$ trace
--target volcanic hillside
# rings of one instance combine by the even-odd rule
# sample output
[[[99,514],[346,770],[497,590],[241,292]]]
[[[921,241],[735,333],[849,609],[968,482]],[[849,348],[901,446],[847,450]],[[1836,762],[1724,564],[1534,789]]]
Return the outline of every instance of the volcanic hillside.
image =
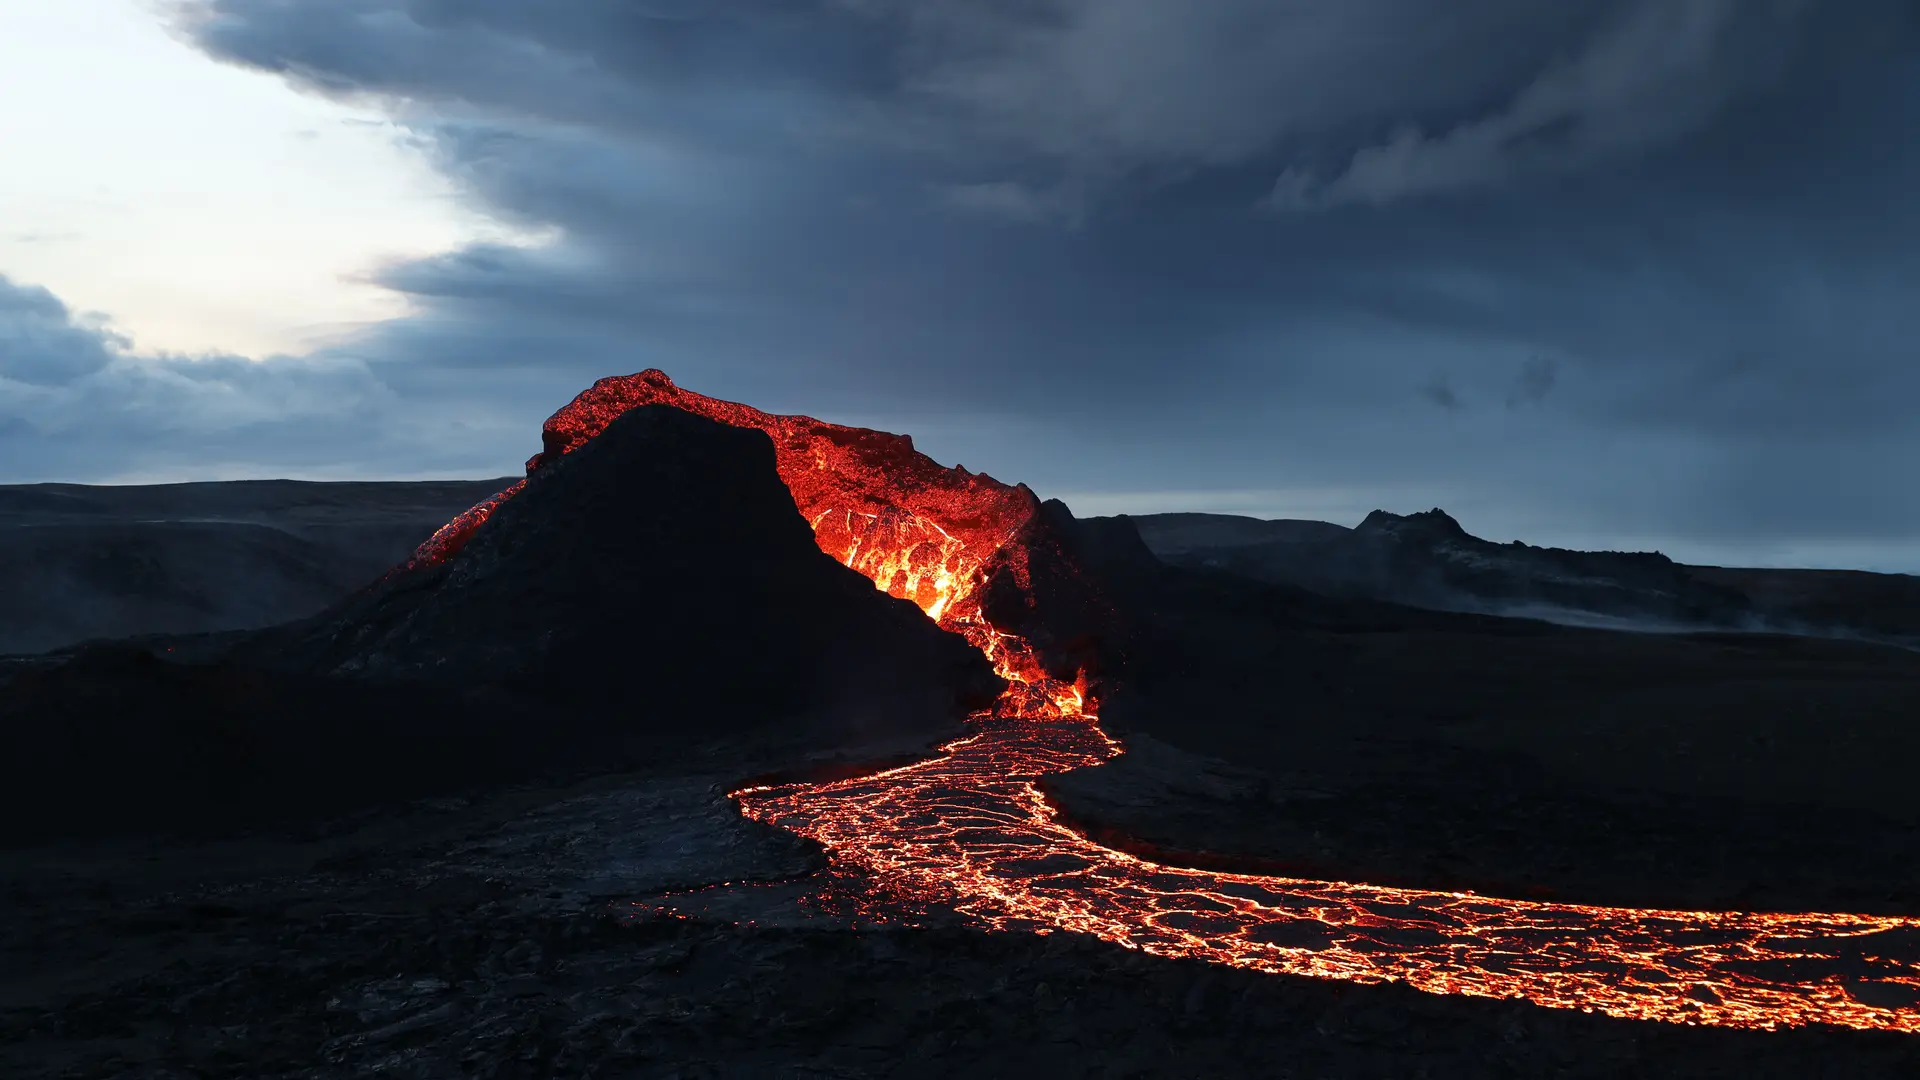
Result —
[[[918,745],[949,732],[963,709],[987,704],[1002,685],[976,649],[822,551],[777,472],[769,436],[665,406],[624,410],[591,440],[539,468],[450,554],[408,568],[313,619],[258,634],[212,664],[172,664],[133,647],[94,648],[69,661],[19,670],[0,689],[0,782],[15,835],[162,822],[172,817],[202,821],[497,782],[550,770],[610,770],[724,739],[758,745],[783,762],[816,750],[881,743]]]
[[[1078,709],[1091,685],[1125,651],[1120,621],[1088,571],[1153,563],[1130,526],[1098,526],[1076,521],[1063,503],[1041,500],[1024,485],[1008,485],[960,466],[946,468],[916,450],[910,436],[840,426],[799,415],[780,415],[682,390],[661,371],[650,369],[633,375],[603,378],[549,418],[543,428],[543,450],[526,463],[530,482],[579,449],[597,442],[609,425],[633,410],[658,405],[764,434],[772,440],[777,475],[807,523],[819,548],[894,596],[911,601],[938,625],[962,635],[986,655],[1024,701],[1002,703],[1017,709]],[[499,509],[516,502],[524,484],[511,487],[456,518],[420,547],[405,569],[414,573],[457,556]]]
[[[575,451],[538,470],[450,555],[409,569],[291,634],[272,634],[261,643],[325,674],[499,685],[550,699],[621,710],[625,722],[645,723],[662,708],[779,713],[938,694],[951,705],[954,687],[981,663],[959,638],[938,631],[912,604],[876,594],[872,582],[822,554],[777,473],[768,437],[663,405],[628,410]]]

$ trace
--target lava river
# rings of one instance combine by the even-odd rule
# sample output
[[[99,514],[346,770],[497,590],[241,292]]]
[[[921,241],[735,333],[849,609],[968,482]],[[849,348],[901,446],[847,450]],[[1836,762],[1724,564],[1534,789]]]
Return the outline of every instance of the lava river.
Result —
[[[1035,647],[988,622],[980,597],[991,574],[1009,574],[1024,584],[1028,568],[1021,540],[1039,505],[1029,490],[931,462],[905,438],[772,414],[682,391],[658,371],[599,382],[549,420],[530,472],[589,439],[622,411],[640,405],[669,405],[770,434],[782,475],[823,549],[983,648],[1010,686],[996,707],[971,719],[970,732],[919,763],[836,782],[745,788],[734,795],[745,814],[819,841],[841,866],[860,871],[878,897],[950,906],[989,930],[1081,933],[1162,956],[1194,958],[1266,972],[1370,982],[1400,981],[1429,992],[1507,998],[1628,1018],[1755,1028],[1816,1024],[1920,1033],[1920,919],[1839,914],[1757,914],[1623,909],[1207,871],[1161,865],[1101,846],[1061,822],[1039,788],[1041,777],[1108,761],[1122,749],[1102,731],[1084,683],[1048,675]],[[419,562],[445,558],[490,513],[496,499],[451,522],[415,555]]]

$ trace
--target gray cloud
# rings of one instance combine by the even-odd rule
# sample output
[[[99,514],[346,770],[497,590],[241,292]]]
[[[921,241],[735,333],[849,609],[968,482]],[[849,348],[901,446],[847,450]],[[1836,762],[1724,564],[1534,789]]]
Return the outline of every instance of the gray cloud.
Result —
[[[1507,392],[1506,403],[1509,409],[1538,404],[1546,398],[1553,388],[1558,377],[1557,366],[1551,358],[1541,357],[1529,357],[1522,365]]]
[[[1275,4],[1261,0],[1200,0],[1175,6],[1146,0],[1064,0],[1034,4],[976,4],[958,0],[935,0],[898,14],[912,66],[905,85],[919,98],[954,107],[985,130],[1043,155],[1101,169],[1218,165],[1258,158],[1289,138],[1323,135],[1345,125],[1374,123],[1412,109],[1423,115],[1464,107],[1533,72],[1549,58],[1580,40],[1606,5],[1583,0],[1555,5],[1486,0],[1440,6],[1391,0]],[[1494,33],[1503,39],[1499,51],[1483,47]]]
[[[1036,190],[1025,185],[1007,181],[947,185],[939,190],[939,196],[950,206],[985,217],[1030,223],[1060,223],[1077,225],[1083,222],[1087,208],[1084,199],[1065,192]]]
[[[94,322],[76,317],[58,298],[44,288],[19,284],[0,274],[0,379],[35,386],[63,385],[92,374],[110,363],[116,351],[127,346],[127,340]]]
[[[1464,407],[1463,403],[1447,377],[1443,374],[1437,373],[1420,386],[1418,391],[1421,397],[1438,407],[1451,411],[1457,411]]]
[[[124,356],[68,383],[8,391],[66,395],[44,415],[139,416],[130,432],[50,460],[107,471],[138,455],[386,472],[493,472],[531,452],[539,419],[595,376],[659,365],[696,390],[906,431],[934,453],[1056,492],[1309,490],[1348,506],[1418,490],[1496,535],[1673,549],[1736,537],[1920,538],[1920,502],[1892,465],[1920,451],[1910,296],[1920,284],[1920,148],[1899,136],[1920,113],[1920,15],[1900,0],[1821,5],[1774,2],[1303,0],[925,0],[702,0],[214,0],[193,5],[183,27],[213,57],[281,74],[300,88],[383,105],[477,205],[561,238],[535,251],[482,246],[381,271],[420,311],[318,356],[246,369]],[[1290,213],[1261,211],[1279,176]]]
[[[127,476],[257,475],[260,470],[307,472],[410,470],[407,455],[432,454],[421,433],[396,424],[395,396],[360,363],[336,357],[250,359],[221,355],[141,354],[99,317],[76,316],[50,291],[0,278],[0,470],[0,482],[58,478],[100,479]]]
[[[1622,6],[1615,17],[1570,59],[1552,62],[1501,106],[1430,135],[1411,124],[1397,128],[1388,140],[1359,148],[1339,174],[1322,182],[1298,167],[1283,171],[1268,198],[1271,207],[1292,209],[1352,202],[1378,204],[1413,195],[1475,187],[1531,172],[1565,171],[1679,138],[1701,128],[1732,101],[1776,77],[1796,47],[1810,5],[1804,0],[1641,0]]]

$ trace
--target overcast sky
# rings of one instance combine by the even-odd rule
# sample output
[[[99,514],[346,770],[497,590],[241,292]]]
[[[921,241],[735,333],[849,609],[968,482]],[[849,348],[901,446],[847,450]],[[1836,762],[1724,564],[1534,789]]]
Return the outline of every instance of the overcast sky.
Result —
[[[912,433],[927,452],[1063,497],[1081,513],[1194,509],[1356,521],[1370,509],[1448,508],[1478,535],[1587,547],[1656,548],[1685,560],[1920,569],[1920,5],[1894,0],[914,0],[220,0],[156,6],[133,0],[0,0],[0,481],[508,474],[538,445],[538,422],[595,377],[658,365],[686,387],[770,408]]]

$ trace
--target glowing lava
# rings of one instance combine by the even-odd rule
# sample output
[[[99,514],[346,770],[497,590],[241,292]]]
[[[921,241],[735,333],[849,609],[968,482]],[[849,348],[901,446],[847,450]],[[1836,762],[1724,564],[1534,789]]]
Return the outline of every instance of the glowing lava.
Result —
[[[1620,909],[1204,871],[1159,865],[1100,846],[1061,823],[1041,792],[1038,778],[1110,760],[1121,748],[1100,729],[1084,684],[1050,678],[1029,643],[989,624],[979,598],[991,575],[1009,572],[1024,585],[1028,558],[1021,545],[1039,507],[1031,491],[927,460],[907,438],[767,413],[681,391],[657,370],[598,383],[549,420],[530,472],[591,438],[628,407],[663,403],[771,435],[781,474],[824,550],[984,649],[1011,686],[996,708],[972,718],[973,732],[924,762],[848,780],[736,791],[743,813],[819,841],[842,866],[862,871],[882,896],[950,905],[991,930],[1075,931],[1162,956],[1195,958],[1268,972],[1372,982],[1401,981],[1430,992],[1509,998],[1630,1018],[1757,1028],[1819,1023],[1920,1033],[1920,919],[1833,914],[1753,914]],[[415,564],[446,558],[517,486],[455,519],[416,554]]]

